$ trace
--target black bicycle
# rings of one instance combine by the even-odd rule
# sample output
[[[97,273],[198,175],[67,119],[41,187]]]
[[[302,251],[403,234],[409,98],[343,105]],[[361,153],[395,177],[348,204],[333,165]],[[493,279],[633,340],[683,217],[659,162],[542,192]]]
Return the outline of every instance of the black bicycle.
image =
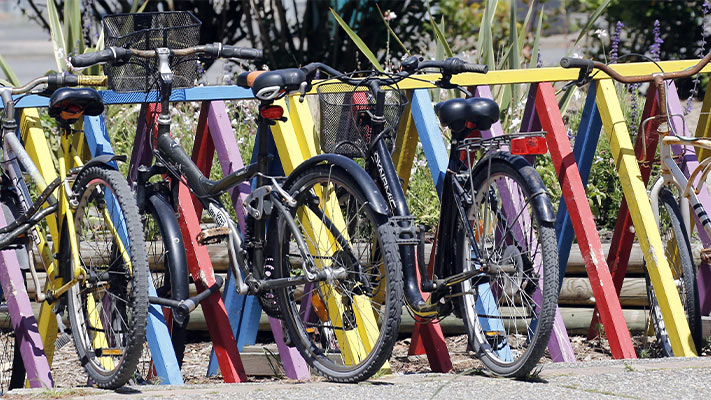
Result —
[[[284,319],[288,331],[287,341],[296,346],[306,360],[315,370],[334,381],[353,382],[368,378],[378,371],[390,355],[399,329],[402,300],[401,266],[387,204],[366,172],[351,159],[333,154],[314,157],[301,164],[286,178],[267,175],[270,158],[267,153],[270,124],[283,119],[283,111],[273,100],[305,89],[308,84],[304,71],[296,69],[270,71],[259,75],[240,75],[240,84],[251,88],[260,103],[258,119],[259,153],[255,162],[218,181],[207,179],[170,133],[169,100],[173,87],[191,85],[188,65],[194,66],[195,56],[253,59],[262,56],[259,50],[215,44],[174,48],[186,35],[164,26],[163,34],[137,33],[137,39],[127,43],[140,44],[143,49],[111,47],[101,52],[85,54],[70,58],[75,68],[105,62],[110,88],[148,91],[157,85],[161,107],[153,152],[157,163],[142,170],[138,182],[139,204],[147,187],[175,207],[173,192],[180,182],[185,183],[202,204],[212,221],[197,238],[201,244],[226,242],[231,271],[235,275],[238,294],[256,294],[267,314]],[[244,203],[247,213],[246,230],[241,232],[220,200],[222,193],[254,177],[257,185]],[[176,277],[187,275],[184,264],[182,270],[168,268],[172,293],[176,294]],[[137,25],[137,19],[149,18],[145,14],[123,16],[122,27]],[[150,298],[153,302],[179,309],[178,299]],[[160,13],[160,18],[144,25],[156,29],[166,22],[166,13]],[[153,215],[164,222],[176,217],[171,213]],[[163,175],[169,178],[153,185],[151,179]],[[349,198],[345,205],[337,200],[344,196]]]
[[[558,263],[553,209],[540,176],[524,157],[500,150],[506,146],[523,155],[546,152],[544,133],[510,134],[489,139],[469,136],[488,129],[499,117],[499,108],[494,101],[482,98],[452,99],[435,105],[441,124],[450,128],[452,141],[448,167],[444,182],[434,275],[429,277],[424,262],[416,263],[416,251],[420,261],[424,259],[424,235],[416,230],[391,155],[400,117],[408,100],[396,85],[405,79],[421,79],[414,75],[418,71],[435,69],[442,74],[438,80],[430,83],[445,89],[456,89],[470,95],[465,89],[451,82],[452,76],[464,72],[487,73],[486,66],[470,64],[456,58],[439,61],[423,61],[414,56],[403,60],[401,71],[394,73],[371,71],[344,74],[324,64],[310,64],[302,69],[311,77],[318,69],[332,76],[317,85],[321,109],[320,129],[322,150],[364,159],[366,169],[378,184],[395,217],[403,267],[405,299],[410,310],[422,321],[435,320],[453,313],[464,319],[472,347],[484,364],[496,374],[519,377],[528,374],[544,353],[552,327],[558,293]],[[432,293],[425,301],[420,291]],[[418,283],[417,268],[422,279]]]

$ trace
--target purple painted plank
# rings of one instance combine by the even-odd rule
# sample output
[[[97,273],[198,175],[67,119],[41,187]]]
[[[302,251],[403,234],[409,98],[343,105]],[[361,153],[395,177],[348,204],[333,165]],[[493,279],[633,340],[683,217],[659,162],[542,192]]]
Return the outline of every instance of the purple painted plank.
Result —
[[[31,388],[53,387],[53,381],[48,361],[45,354],[42,339],[39,333],[37,324],[25,286],[25,282],[15,250],[5,250],[0,252],[0,281],[7,304],[15,334],[20,340],[20,351],[29,383]],[[4,213],[0,210],[0,226],[7,226]]]
[[[707,263],[701,262],[698,268],[697,281],[700,305],[702,315],[708,315],[711,310],[711,300],[708,295],[711,290],[711,267]],[[693,146],[672,145],[672,150],[674,155],[680,157],[682,161],[681,167],[687,178],[695,170],[699,163]],[[668,113],[672,115],[676,114],[683,115],[683,109],[675,85],[673,81],[668,81],[667,91],[666,92]],[[704,188],[707,182],[699,182],[697,188],[701,189],[697,195],[699,201],[707,212],[711,212],[711,196],[709,195],[708,188]],[[682,119],[677,116],[672,116],[671,121],[674,131],[683,136],[694,136],[689,134],[688,126],[684,126]],[[711,239],[707,234],[700,221],[696,218],[696,223],[698,234],[705,249],[711,246]],[[690,214],[695,216],[695,212]]]
[[[234,134],[230,120],[223,101],[212,101],[210,105],[208,116],[208,127],[225,176],[245,166]],[[286,346],[283,340],[281,321],[270,318],[270,323],[285,371],[287,377],[294,379],[307,379],[310,375],[307,365],[296,348]],[[231,195],[240,226],[244,231],[244,214],[243,201],[251,190],[249,184],[245,182],[231,190]]]
[[[282,326],[281,321],[270,317],[269,321],[285,372],[285,375],[291,379],[304,380],[308,380],[310,376],[308,365],[295,348],[286,346],[283,337]]]
[[[553,329],[548,345],[552,360],[558,362],[570,362],[575,361],[575,356],[559,308],[556,306],[556,311]],[[525,128],[541,127],[535,112],[535,92],[531,98],[530,92],[528,98],[524,115],[524,120]],[[504,134],[500,121],[491,126],[491,130],[481,132],[483,138],[487,137],[499,136]],[[493,98],[489,86],[483,85],[476,87],[475,95],[480,97]],[[516,208],[512,205],[521,203],[522,199],[513,198],[508,200],[504,199],[504,203],[510,203],[504,207],[512,208]],[[524,219],[523,223],[530,225],[530,216],[526,213],[523,214]],[[534,300],[540,303],[541,297],[540,289],[534,295]],[[517,236],[522,235],[519,225]],[[540,259],[536,261],[540,264]]]
[[[155,107],[150,107],[146,104],[142,104],[137,122],[136,135],[130,161],[128,179],[129,183],[135,183],[137,179],[138,168],[142,165],[150,166],[153,156],[150,143],[152,137],[147,130],[146,115],[148,112],[155,113]]]

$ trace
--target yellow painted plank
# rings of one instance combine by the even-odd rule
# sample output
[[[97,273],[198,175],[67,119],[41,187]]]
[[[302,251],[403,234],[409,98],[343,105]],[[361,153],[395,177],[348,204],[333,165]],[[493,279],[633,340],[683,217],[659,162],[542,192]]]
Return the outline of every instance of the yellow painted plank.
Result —
[[[706,90],[696,131],[695,136],[698,137],[702,137],[711,138],[711,80],[709,80]],[[697,153],[698,161],[700,162],[711,155],[711,151],[695,147]]]
[[[457,74],[452,77],[452,83],[464,86],[515,84],[524,83],[570,81],[578,78],[579,69],[565,69],[561,67],[550,67],[548,68],[539,68],[508,70],[491,71],[486,74],[468,73]],[[646,62],[644,63],[628,63],[611,65],[612,69],[623,75],[644,75],[659,72],[659,68],[653,63]],[[698,63],[698,59],[693,60],[667,61],[658,63],[666,73],[682,71]],[[398,85],[400,89],[434,88],[434,85],[428,83],[410,79],[406,79]],[[422,74],[417,77],[424,80],[433,81],[439,79],[440,74]],[[605,79],[610,78],[607,74],[600,72],[593,79]],[[711,73],[711,64],[702,69],[702,73]],[[313,89],[309,94],[315,94],[317,90]]]
[[[614,85],[612,80],[601,80],[598,84],[597,98],[598,106],[620,178],[624,194],[627,200],[635,229],[641,246],[652,283],[660,306],[675,356],[695,356],[696,352],[679,295],[668,263],[646,190],[641,178],[641,174]]]
[[[408,99],[408,104],[403,113],[400,121],[396,138],[395,151],[393,155],[393,160],[398,176],[402,179],[404,192],[407,192],[407,190],[411,176],[411,172],[419,138],[418,134],[411,112],[411,105],[412,91],[408,91],[407,95]]]
[[[23,109],[20,120],[20,131],[26,150],[44,178],[45,182],[52,182],[58,175],[54,164],[51,150],[40,121],[38,109]],[[58,266],[55,259],[50,255],[58,251],[59,243],[58,227],[55,218],[50,217],[45,219],[52,238],[53,250],[48,249],[43,230],[38,231],[42,240],[38,247],[45,260],[47,268],[47,280],[44,286],[55,287],[61,286],[61,280],[58,276]],[[43,302],[41,306],[38,321],[38,329],[43,341],[45,352],[50,368],[52,364],[58,330],[56,316],[53,312],[50,304]]]

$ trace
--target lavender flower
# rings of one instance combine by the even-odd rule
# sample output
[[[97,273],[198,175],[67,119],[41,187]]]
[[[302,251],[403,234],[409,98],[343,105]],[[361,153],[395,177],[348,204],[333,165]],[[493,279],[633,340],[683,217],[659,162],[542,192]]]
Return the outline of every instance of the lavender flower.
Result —
[[[653,31],[654,37],[654,43],[650,47],[650,51],[653,61],[660,61],[661,45],[664,41],[661,37],[660,21],[656,20],[655,19]]]
[[[624,23],[619,20],[616,24],[612,42],[611,46],[610,63],[613,64],[617,62],[621,31],[624,27]]]
[[[707,19],[706,17],[711,9],[711,3],[707,0],[702,6],[702,23],[703,25],[701,31],[702,32],[701,39],[699,43],[699,46],[696,51],[696,56],[700,58],[705,54],[706,38],[706,31],[707,33],[706,25]],[[700,82],[700,76],[698,73],[693,80],[693,86],[691,90],[684,109],[684,115],[688,115],[691,111],[692,107],[692,102],[698,93],[698,86]]]
[[[537,54],[537,62],[536,66],[537,68],[541,68],[543,63],[542,60],[540,49],[539,48],[539,52]]]
[[[639,83],[636,83],[628,85],[627,89],[631,96],[630,108],[629,117],[630,125],[629,130],[632,132],[637,132],[635,126],[638,116],[639,111],[638,102],[638,92],[640,84]]]

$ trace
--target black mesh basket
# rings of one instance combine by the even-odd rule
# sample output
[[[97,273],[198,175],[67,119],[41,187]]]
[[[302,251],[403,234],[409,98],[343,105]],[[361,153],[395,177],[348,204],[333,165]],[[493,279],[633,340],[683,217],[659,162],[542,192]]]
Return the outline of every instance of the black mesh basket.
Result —
[[[199,33],[201,22],[191,12],[180,11],[178,12],[159,12],[133,13],[109,15],[102,18],[105,40],[105,47],[115,46],[143,50],[153,50],[160,47],[175,49],[196,46],[199,42]],[[119,92],[145,92],[157,87],[157,59],[145,59],[133,56],[127,63],[114,65],[105,64],[104,70],[108,78],[109,89]],[[194,86],[197,75],[197,55],[171,57],[170,66],[174,74],[173,83],[173,88],[188,88]]]
[[[367,111],[375,112],[375,96],[363,87],[356,87],[340,82],[320,84],[317,88],[320,107],[320,142],[322,150],[326,153],[336,153],[352,158],[359,158],[365,155],[373,135],[372,121]],[[397,133],[400,118],[407,103],[407,98],[398,88],[386,88],[384,85],[383,89],[392,89],[386,91],[384,111],[385,121],[385,128],[390,127]]]

